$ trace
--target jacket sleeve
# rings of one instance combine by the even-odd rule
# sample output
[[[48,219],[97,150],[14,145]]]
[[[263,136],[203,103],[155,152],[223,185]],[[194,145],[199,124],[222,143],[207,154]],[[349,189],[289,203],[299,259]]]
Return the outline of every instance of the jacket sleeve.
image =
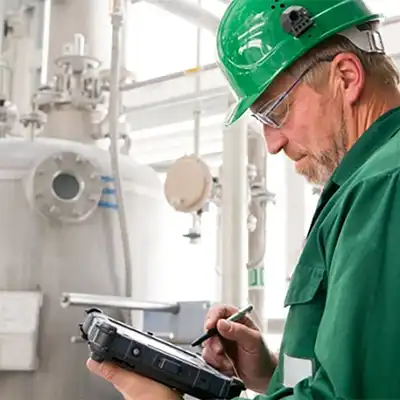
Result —
[[[313,377],[301,381],[293,388],[284,389],[269,396],[264,395],[256,396],[257,400],[291,399],[295,400],[322,399],[400,399],[399,367],[400,363],[400,182],[398,173],[382,177],[376,177],[362,183],[354,190],[346,212],[329,267],[326,305],[318,331],[315,347],[315,354],[319,365]]]

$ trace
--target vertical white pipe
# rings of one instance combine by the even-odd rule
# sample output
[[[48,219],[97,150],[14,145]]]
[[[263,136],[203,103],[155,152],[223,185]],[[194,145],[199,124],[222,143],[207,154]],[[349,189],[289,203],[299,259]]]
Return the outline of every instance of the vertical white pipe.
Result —
[[[5,19],[6,7],[6,2],[5,0],[1,0],[0,3],[0,27],[1,31],[0,38],[0,57],[4,49],[3,48],[3,28]]]
[[[40,84],[43,85],[47,83],[49,78],[48,76],[49,60],[49,54],[50,32],[51,15],[52,5],[52,0],[44,0],[43,11],[43,21],[42,42],[41,65]]]
[[[9,49],[5,54],[5,58],[9,63],[12,68],[11,99],[16,106],[20,115],[29,112],[31,107],[31,98],[33,93],[34,71],[35,39],[33,33],[33,22],[37,11],[35,8],[29,9],[21,8],[13,10],[16,12],[15,18],[19,19],[23,26],[20,32],[11,32]]]
[[[132,265],[129,245],[129,241],[122,190],[119,168],[119,161],[117,143],[118,145],[118,120],[120,113],[120,93],[119,89],[121,65],[121,36],[124,14],[124,10],[120,0],[114,0],[112,14],[112,49],[110,90],[109,113],[109,120],[111,140],[111,144],[110,148],[112,169],[115,181],[115,185],[118,208],[118,212],[122,243],[125,267],[125,296],[132,297]]]
[[[247,223],[248,201],[247,160],[247,118],[243,117],[223,133],[223,154],[222,179],[221,228],[222,239],[221,248],[222,302],[240,306],[246,304],[247,294],[247,271],[246,271],[248,239]]]
[[[198,158],[201,155],[200,150],[201,120],[201,99],[197,103],[197,104],[193,114],[194,120],[194,153]],[[196,66],[199,70],[201,62],[201,43],[202,35],[201,28],[198,26],[196,34]],[[201,218],[196,212],[192,213],[192,228],[195,232],[198,229],[200,233]],[[200,95],[201,87],[201,77],[199,73],[195,73],[195,92],[198,97]],[[198,0],[199,7],[201,7],[202,0]]]
[[[265,334],[267,331],[265,304],[265,284],[264,280],[266,243],[267,204],[267,200],[254,199],[249,210],[256,219],[257,223],[255,231],[249,233],[249,239],[248,243],[249,247],[248,270],[248,294],[250,303],[254,305],[254,315],[257,323]],[[257,176],[255,181],[261,189],[266,189],[266,181],[267,177],[266,170],[266,149],[264,136],[256,134],[249,136],[248,144],[248,158],[249,164],[255,165],[257,172]]]
[[[201,125],[200,127],[201,119],[201,100],[199,100],[194,113],[194,151],[195,155],[200,156],[200,135]],[[202,36],[202,32],[201,28],[197,28],[196,37],[196,68],[201,69],[201,54]],[[195,91],[196,95],[200,95],[201,89],[201,75],[197,72],[195,75]],[[199,7],[201,8],[202,0],[198,0]]]
[[[293,163],[285,159],[284,163],[285,179],[285,185],[287,193],[286,198],[286,216],[285,233],[286,243],[285,260],[287,276],[291,275],[296,265],[303,246],[306,232],[305,231],[305,179],[296,172]]]

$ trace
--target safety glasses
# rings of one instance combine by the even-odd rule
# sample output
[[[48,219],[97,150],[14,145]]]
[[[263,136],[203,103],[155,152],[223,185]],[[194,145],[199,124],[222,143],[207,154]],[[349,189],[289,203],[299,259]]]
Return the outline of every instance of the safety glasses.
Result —
[[[304,76],[313,68],[320,62],[331,62],[337,55],[323,58],[317,60],[304,70],[286,90],[276,98],[267,102],[267,103],[263,105],[255,112],[251,115],[263,124],[271,127],[276,129],[280,129],[286,121],[289,114],[289,110],[290,106],[288,101],[286,101],[289,95],[301,81]]]

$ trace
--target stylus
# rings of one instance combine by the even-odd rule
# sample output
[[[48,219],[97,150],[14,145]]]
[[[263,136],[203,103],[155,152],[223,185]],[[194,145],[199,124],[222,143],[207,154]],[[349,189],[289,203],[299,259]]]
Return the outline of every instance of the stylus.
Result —
[[[205,333],[197,339],[191,343],[192,348],[201,344],[206,340],[218,334],[218,331],[216,327],[210,329]],[[236,313],[226,319],[230,321],[234,322],[239,320],[244,317],[247,313],[250,313],[253,309],[253,305],[248,305],[240,310]]]

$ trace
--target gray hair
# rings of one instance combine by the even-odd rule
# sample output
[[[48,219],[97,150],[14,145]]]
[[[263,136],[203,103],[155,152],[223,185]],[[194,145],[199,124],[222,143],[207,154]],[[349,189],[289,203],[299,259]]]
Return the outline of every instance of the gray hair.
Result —
[[[341,35],[336,35],[319,44],[302,57],[289,69],[289,73],[297,75],[306,68],[318,59],[330,57],[342,52],[349,52],[355,54],[359,59],[364,68],[366,74],[369,79],[382,86],[389,86],[394,88],[398,86],[400,82],[400,76],[398,68],[391,57],[383,53],[369,53],[362,50],[347,38]],[[317,90],[326,80],[326,63],[318,63],[303,80]],[[377,23],[370,23],[365,27],[371,30],[377,30]]]

